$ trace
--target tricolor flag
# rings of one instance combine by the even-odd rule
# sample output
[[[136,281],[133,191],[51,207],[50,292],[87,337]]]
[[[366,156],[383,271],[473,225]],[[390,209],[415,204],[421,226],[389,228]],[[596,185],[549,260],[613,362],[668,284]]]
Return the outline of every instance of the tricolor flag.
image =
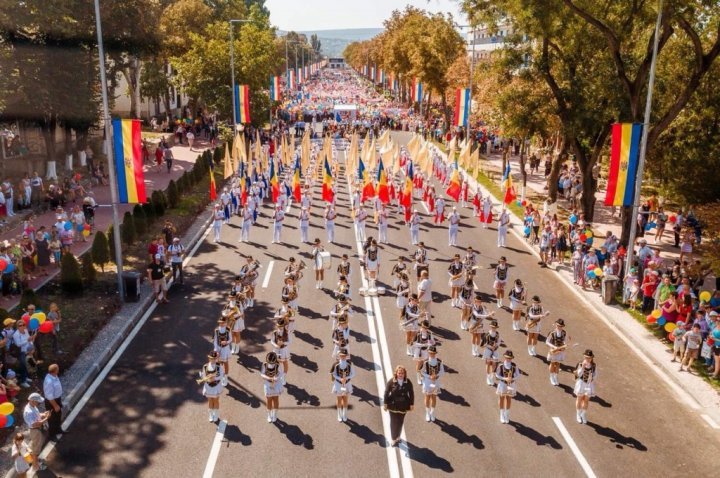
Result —
[[[239,85],[235,84],[235,117],[238,123],[244,124],[246,123],[250,123],[250,116],[249,85]]]
[[[147,199],[144,181],[141,133],[141,121],[129,119],[112,119],[113,133],[113,150],[115,157],[115,168],[117,177],[119,198],[120,203],[145,203]]]
[[[385,85],[386,79],[386,77],[385,73],[383,69],[380,69],[380,82],[384,88]]]
[[[411,97],[414,102],[421,102],[423,98],[423,87],[421,82],[416,78],[414,78],[412,84]]]
[[[270,175],[269,173],[272,196],[272,201],[276,204],[280,193],[278,179],[275,168],[275,161],[274,159],[270,161]]]
[[[294,199],[299,203],[301,199],[301,186],[300,182],[301,176],[300,172],[301,170],[300,162],[300,158],[298,157],[295,164],[292,182],[292,191]]]
[[[509,162],[508,162],[503,176],[502,185],[505,191],[504,200],[504,204],[510,204],[515,200],[516,196],[514,188],[512,181],[512,177],[511,170]]]
[[[322,195],[323,200],[329,203],[332,203],[334,198],[334,192],[332,188],[333,184],[333,179],[330,167],[326,157],[325,160],[323,170]]]
[[[370,69],[370,79],[374,84],[376,81],[376,68],[375,66],[371,66]]]
[[[618,123],[612,125],[611,154],[606,196],[604,203],[608,206],[631,206],[634,201],[634,195],[636,176],[639,159],[640,139],[642,131],[642,123]]]
[[[399,194],[401,194],[400,201],[401,205],[407,208],[410,208],[412,201],[413,186],[414,176],[413,166],[412,162],[409,162],[405,180],[404,190]]]
[[[454,118],[453,124],[456,126],[467,126],[469,118],[471,98],[469,88],[458,88],[456,94],[456,98]]]
[[[287,84],[289,89],[293,90],[296,88],[295,77],[295,73],[294,69],[289,69],[287,72]]]
[[[271,76],[270,83],[270,97],[271,101],[281,101],[281,93],[280,76]]]
[[[458,164],[456,159],[454,166],[449,185],[446,191],[446,194],[451,197],[458,203],[461,191],[461,186],[459,174],[458,169]]]
[[[216,200],[217,196],[217,190],[214,175],[213,169],[210,165],[209,168],[210,187],[209,196],[211,201],[212,201]]]
[[[241,204],[244,208],[245,204],[246,206],[248,193],[248,188],[250,181],[246,174],[245,167],[245,163],[241,161],[240,166],[240,170],[239,174],[240,178],[241,198]]]
[[[363,182],[363,186],[361,198],[361,203],[368,199],[374,197],[375,193],[373,185],[365,168],[362,158],[359,158],[358,171],[358,175],[359,179]]]
[[[383,204],[388,204],[390,201],[390,196],[388,186],[387,175],[385,171],[382,159],[381,157],[377,169],[377,195],[380,200]]]

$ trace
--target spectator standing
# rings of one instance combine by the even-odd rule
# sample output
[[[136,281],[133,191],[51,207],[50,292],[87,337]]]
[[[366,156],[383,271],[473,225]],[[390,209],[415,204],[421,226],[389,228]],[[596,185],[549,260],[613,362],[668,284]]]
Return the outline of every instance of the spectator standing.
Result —
[[[15,215],[13,209],[14,192],[11,178],[7,177],[2,184],[2,191],[4,196],[7,216],[11,217]]]
[[[15,438],[14,436],[11,452],[11,456],[13,460],[15,471],[18,477],[23,478],[27,476],[27,473],[30,469],[30,465],[25,457],[30,454],[30,450],[28,446],[24,441],[24,437],[22,433],[16,433]]]
[[[30,180],[31,190],[31,204],[39,204],[43,196],[44,188],[43,181],[36,170]]]
[[[164,149],[163,154],[167,169],[167,172],[170,173],[172,168],[172,163],[174,159],[174,157],[171,148],[170,149],[169,147]]]
[[[393,378],[387,382],[383,400],[383,408],[390,413],[391,445],[396,446],[399,442],[402,429],[406,414],[414,409],[414,394],[412,382],[408,379],[406,369],[402,366],[398,366],[395,371]]]
[[[32,468],[35,472],[46,469],[45,464],[39,462],[39,455],[42,450],[45,440],[43,431],[44,425],[48,420],[50,412],[40,412],[38,405],[43,401],[43,397],[38,393],[32,393],[28,398],[28,402],[23,411],[23,418],[25,425],[29,430],[29,436],[30,440],[29,447],[29,451],[32,457]]]
[[[61,312],[57,304],[53,302],[49,307],[49,311],[47,315],[47,320],[50,320],[53,324],[52,338],[53,346],[53,350],[56,355],[60,355],[65,353],[59,348],[59,333],[61,328],[62,316]]]
[[[61,382],[59,378],[59,366],[56,364],[51,364],[48,369],[48,373],[45,377],[43,384],[43,391],[45,398],[45,408],[50,414],[48,420],[48,432],[50,440],[57,441],[62,434],[62,399],[63,391]]]
[[[32,357],[32,353],[34,349],[34,336],[29,334],[27,327],[23,320],[18,320],[16,323],[16,329],[12,336],[12,344],[17,347],[18,370],[20,386],[24,388],[28,388],[32,385],[28,375],[27,362],[28,357]],[[13,349],[11,345],[11,354]]]
[[[164,156],[164,149],[162,141],[157,147],[155,151],[155,159],[158,172],[162,171],[161,170],[163,160]]]
[[[161,262],[162,256],[157,253],[154,257],[152,262],[147,266],[148,279],[152,282],[153,289],[157,302],[168,303],[167,296],[167,286],[165,282],[163,266]]]
[[[702,342],[702,336],[699,323],[695,323],[690,331],[684,334],[683,339],[685,343],[685,352],[679,370],[682,371],[686,370],[692,374],[692,366],[695,360],[697,359]],[[684,367],[688,367],[685,370]]]
[[[178,237],[174,237],[171,245],[167,248],[171,266],[172,268],[172,276],[174,282],[176,278],[178,278],[181,285],[184,283],[182,263],[184,254],[184,248]]]

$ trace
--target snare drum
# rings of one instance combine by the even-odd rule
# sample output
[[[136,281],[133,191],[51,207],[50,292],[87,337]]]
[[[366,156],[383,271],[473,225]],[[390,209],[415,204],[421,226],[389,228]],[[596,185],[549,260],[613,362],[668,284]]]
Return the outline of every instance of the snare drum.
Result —
[[[319,254],[319,258],[320,264],[322,269],[327,270],[331,269],[332,265],[332,256],[330,252],[326,251],[321,251]]]

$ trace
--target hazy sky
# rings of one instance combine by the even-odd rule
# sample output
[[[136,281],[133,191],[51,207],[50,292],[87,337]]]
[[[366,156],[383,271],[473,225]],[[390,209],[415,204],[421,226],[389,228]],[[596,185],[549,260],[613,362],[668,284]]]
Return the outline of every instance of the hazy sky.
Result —
[[[355,28],[381,28],[383,20],[389,17],[393,10],[403,10],[407,4],[433,12],[451,12],[456,22],[461,24],[465,23],[465,17],[460,14],[459,0],[266,0],[266,6],[270,11],[272,24],[283,30],[293,30],[298,31]]]

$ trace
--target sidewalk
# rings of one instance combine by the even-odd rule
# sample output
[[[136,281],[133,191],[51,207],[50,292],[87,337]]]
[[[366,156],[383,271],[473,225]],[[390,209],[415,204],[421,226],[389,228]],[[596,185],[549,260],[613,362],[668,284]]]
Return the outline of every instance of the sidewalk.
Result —
[[[572,269],[568,267],[557,268],[552,267],[545,270],[554,270],[569,289],[595,312],[596,316],[608,326],[628,347],[632,351],[688,406],[697,412],[710,427],[720,430],[720,393],[697,375],[679,372],[676,363],[670,362],[671,350],[633,318],[619,305],[605,305],[597,292],[580,290],[573,282]],[[527,242],[522,235],[523,224],[521,219],[511,214],[511,224],[516,225],[511,230],[532,254],[540,259],[538,250]],[[527,188],[545,196],[543,174],[528,175]],[[492,154],[489,158],[481,160],[481,170],[486,171],[489,165],[491,170],[500,172],[502,164],[502,155]],[[620,224],[617,218],[606,223],[594,221],[593,225],[596,232],[610,230],[619,235]],[[464,176],[468,178],[470,190],[474,191],[480,188],[484,196],[490,195],[496,207],[503,203],[477,183],[473,176],[463,171]],[[515,179],[519,174],[518,156],[511,156],[510,161]],[[668,242],[664,241],[661,247],[665,257],[671,257],[671,253],[675,251]],[[447,155],[441,151],[441,156],[447,162]],[[599,203],[597,208],[609,209]],[[518,181],[514,181],[517,189]]]
[[[187,170],[192,168],[199,154],[209,148],[208,142],[196,140],[192,152],[187,144],[171,146],[174,158],[172,169],[169,174],[164,162],[159,172],[157,166],[144,165],[144,175],[147,198],[156,190],[164,190],[172,179],[176,180]],[[111,194],[109,186],[94,186],[92,189],[95,200],[99,206],[95,211],[95,231],[106,231],[112,222]],[[32,213],[23,211],[12,218],[7,218],[10,225],[7,230],[0,234],[0,241],[7,240],[19,240],[22,235],[22,228],[23,218]],[[56,221],[55,211],[48,211],[35,217],[34,225],[37,230],[41,226],[45,226],[48,231]],[[51,280],[59,273],[60,269],[51,264],[47,276],[40,276],[29,282],[31,287],[36,290]],[[71,251],[77,256],[81,255],[91,248],[94,235],[90,235],[85,242],[75,239]],[[0,307],[9,311],[20,303],[20,295],[4,297],[0,296]],[[132,211],[134,204],[122,204],[118,211],[120,222],[125,211]],[[82,198],[78,198],[75,203],[71,202],[66,205],[65,209],[69,211],[76,204],[82,206]]]

